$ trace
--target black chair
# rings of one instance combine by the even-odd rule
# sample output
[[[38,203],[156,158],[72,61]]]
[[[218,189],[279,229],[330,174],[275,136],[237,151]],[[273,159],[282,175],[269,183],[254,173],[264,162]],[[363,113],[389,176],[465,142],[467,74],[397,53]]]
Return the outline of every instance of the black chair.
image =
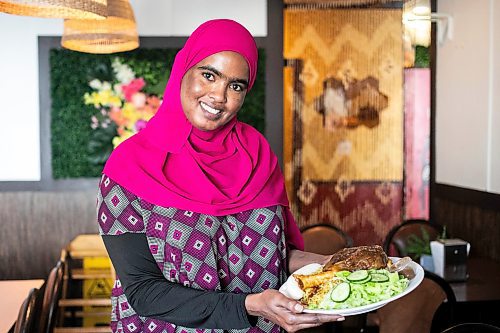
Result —
[[[484,323],[461,323],[448,328],[441,332],[444,333],[496,333],[500,333],[500,328],[496,326]]]
[[[442,234],[443,230],[442,226],[426,220],[413,219],[415,220],[407,220],[391,229],[386,236],[383,245],[383,249],[388,255],[401,257],[408,256],[415,260],[415,254],[408,250],[409,240],[416,237],[420,238],[424,236],[423,233],[426,233],[430,240],[434,240]]]
[[[64,274],[64,267],[65,263],[62,261],[58,261],[56,265],[52,269],[49,274],[45,284],[45,288],[38,326],[38,333],[52,333],[56,323],[58,307],[58,302],[61,297]]]
[[[302,229],[301,232],[304,242],[305,251],[325,255],[330,255],[344,248],[353,246],[353,241],[350,236],[337,227],[329,224],[319,224],[311,226]]]
[[[436,310],[433,317],[432,321],[431,332],[435,332],[456,323],[456,319],[454,314],[456,305],[456,297],[454,292],[449,283],[437,274],[428,271],[424,271],[424,278],[431,280],[438,285],[439,285],[444,292],[446,296],[446,298]]]
[[[374,331],[382,333],[388,333],[403,332],[408,333],[435,332],[435,327],[448,327],[454,323],[454,312],[456,301],[455,295],[450,285],[442,278],[431,272],[425,272],[424,278],[421,284],[412,292],[404,296],[369,314],[370,319],[362,331],[367,332]]]
[[[38,293],[38,289],[32,288],[29,292],[26,298],[22,304],[19,310],[18,315],[14,329],[14,333],[34,333],[34,324],[37,319],[36,307],[35,305]]]

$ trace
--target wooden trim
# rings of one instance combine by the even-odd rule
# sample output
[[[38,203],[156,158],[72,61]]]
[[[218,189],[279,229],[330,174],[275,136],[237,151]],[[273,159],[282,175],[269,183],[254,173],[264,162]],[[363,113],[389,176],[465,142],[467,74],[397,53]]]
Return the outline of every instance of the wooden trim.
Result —
[[[60,299],[59,302],[59,307],[70,307],[91,306],[111,306],[111,299],[109,298],[94,298],[76,299],[70,298],[72,299]]]
[[[436,23],[432,23],[431,28],[430,60],[430,127],[429,150],[430,159],[429,172],[429,217],[431,221],[435,220],[434,202],[433,197],[434,196],[435,184],[436,156],[435,151],[436,137],[435,133],[436,125],[436,73],[437,51],[437,27]],[[431,12],[436,12],[437,6],[437,0],[431,0]]]
[[[273,151],[277,156],[280,166],[283,167],[283,0],[267,0],[267,27],[266,50],[266,89],[265,112],[265,135]]]
[[[445,199],[451,201],[462,204],[478,207],[482,209],[500,212],[500,194],[465,188],[445,184],[435,183],[434,186],[434,191],[433,198]]]

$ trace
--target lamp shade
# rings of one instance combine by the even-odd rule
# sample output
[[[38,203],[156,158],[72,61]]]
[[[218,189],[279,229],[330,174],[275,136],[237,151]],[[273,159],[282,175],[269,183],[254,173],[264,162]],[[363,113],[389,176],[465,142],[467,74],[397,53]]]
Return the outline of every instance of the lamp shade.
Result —
[[[102,20],[92,20],[66,19],[64,22],[64,31],[61,43],[64,48],[76,51],[90,53],[105,54],[132,50],[139,47],[139,40],[133,11],[128,0],[108,0],[108,13],[106,19]]]
[[[102,19],[106,17],[107,11],[107,0],[24,0],[0,0],[0,12],[25,16],[30,16],[54,18],[96,19]]]

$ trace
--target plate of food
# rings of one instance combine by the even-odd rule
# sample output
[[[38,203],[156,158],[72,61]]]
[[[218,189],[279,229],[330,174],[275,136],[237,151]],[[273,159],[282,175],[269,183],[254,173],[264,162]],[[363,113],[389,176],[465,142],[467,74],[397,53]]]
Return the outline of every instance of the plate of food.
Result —
[[[291,275],[279,290],[286,296],[300,301],[305,307],[304,312],[311,313],[336,314],[345,316],[361,314],[375,310],[413,291],[422,281],[424,277],[423,268],[409,258],[388,257],[379,245],[363,246],[342,249],[333,255],[329,263],[325,265],[311,264],[302,267]]]

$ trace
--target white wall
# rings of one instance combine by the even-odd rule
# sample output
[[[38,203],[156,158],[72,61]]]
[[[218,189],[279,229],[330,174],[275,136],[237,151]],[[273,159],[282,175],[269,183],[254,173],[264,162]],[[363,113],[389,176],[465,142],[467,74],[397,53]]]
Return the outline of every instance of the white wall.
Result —
[[[498,55],[500,50],[500,0],[438,0],[438,12],[452,14],[454,25],[453,38],[437,48],[436,90],[436,182],[485,191],[500,193],[500,59]]]
[[[61,36],[64,22],[60,19],[46,19],[16,16],[0,13],[0,155],[0,181],[21,180],[40,180],[39,114],[38,61],[37,37],[41,35]],[[267,21],[266,0],[254,0],[250,1],[238,0],[131,0],[135,14],[140,36],[187,36],[203,21],[214,18],[229,18],[237,20],[244,25],[257,37],[267,36]]]

